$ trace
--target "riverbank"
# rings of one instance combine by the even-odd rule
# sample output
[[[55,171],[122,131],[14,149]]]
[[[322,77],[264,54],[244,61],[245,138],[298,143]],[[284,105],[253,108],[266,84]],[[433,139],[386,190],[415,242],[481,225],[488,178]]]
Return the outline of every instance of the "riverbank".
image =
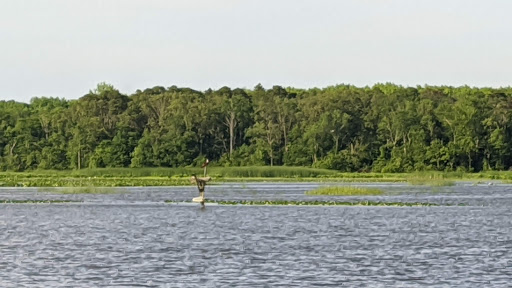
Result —
[[[314,182],[318,183],[333,182],[404,182],[416,185],[445,186],[451,186],[456,181],[472,181],[476,183],[491,181],[500,181],[506,183],[512,182],[512,172],[507,171],[471,173],[457,172],[428,172],[406,173],[342,173],[332,170],[301,167],[210,167],[207,174],[213,178],[211,184],[231,182]],[[39,170],[27,172],[0,172],[0,187],[122,187],[145,186],[180,186],[191,185],[190,180],[191,175],[202,175],[204,171],[200,168],[99,168],[97,169],[67,170],[63,171],[45,170]]]

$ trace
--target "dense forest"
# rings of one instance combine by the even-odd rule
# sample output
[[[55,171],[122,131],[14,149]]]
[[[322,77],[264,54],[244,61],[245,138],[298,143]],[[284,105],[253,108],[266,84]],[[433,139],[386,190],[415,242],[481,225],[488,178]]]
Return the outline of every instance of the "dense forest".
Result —
[[[218,90],[197,91],[189,88],[155,87],[137,91],[132,95],[124,95],[111,85],[102,83],[78,100],[43,97],[33,98],[29,104],[12,101],[0,101],[0,170],[21,171],[39,169],[75,169],[99,167],[171,167],[197,165],[208,157],[215,165],[230,166],[268,165],[310,166],[347,171],[401,172],[425,170],[463,171],[506,170],[512,166],[512,88],[432,87],[404,87],[392,84],[378,84],[371,87],[340,85],[319,89],[299,89],[276,86],[266,89],[259,85],[250,90],[225,87]]]

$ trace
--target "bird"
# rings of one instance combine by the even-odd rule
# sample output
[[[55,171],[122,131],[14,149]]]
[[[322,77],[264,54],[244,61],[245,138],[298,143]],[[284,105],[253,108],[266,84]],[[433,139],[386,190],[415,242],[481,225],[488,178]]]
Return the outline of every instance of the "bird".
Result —
[[[209,163],[209,161],[207,158],[206,161],[202,164],[201,168],[205,168]]]

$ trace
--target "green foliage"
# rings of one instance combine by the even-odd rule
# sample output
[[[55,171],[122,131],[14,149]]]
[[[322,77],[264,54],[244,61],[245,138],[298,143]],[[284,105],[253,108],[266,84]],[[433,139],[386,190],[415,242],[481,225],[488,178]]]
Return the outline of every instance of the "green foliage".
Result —
[[[373,188],[368,188],[349,186],[338,186],[334,187],[322,187],[314,190],[308,191],[304,194],[309,195],[319,195],[340,196],[348,196],[371,195],[380,195],[384,193],[381,190]]]
[[[92,168],[143,167],[176,167],[199,166],[200,159],[209,158],[213,166],[301,166],[351,172],[402,173],[420,171],[455,171],[468,172],[510,170],[512,165],[512,88],[488,88],[433,86],[404,87],[388,83],[359,88],[349,85],[337,85],[323,88],[301,89],[274,86],[267,90],[259,84],[252,89],[234,89],[227,87],[202,92],[187,88],[155,86],[129,95],[123,94],[110,84],[100,83],[77,101],[45,97],[34,98],[27,104],[0,100],[0,170],[7,171],[59,170]]]

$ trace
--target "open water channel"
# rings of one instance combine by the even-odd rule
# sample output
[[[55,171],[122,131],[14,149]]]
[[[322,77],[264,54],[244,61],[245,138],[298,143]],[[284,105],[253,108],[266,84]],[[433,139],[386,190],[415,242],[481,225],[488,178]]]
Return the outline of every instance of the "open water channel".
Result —
[[[61,199],[83,201],[79,203],[47,204],[0,204],[0,287],[296,287],[426,287],[507,287],[512,280],[512,186],[498,184],[490,186],[461,183],[451,187],[432,188],[405,184],[357,184],[361,186],[378,186],[387,193],[383,196],[353,197],[327,197],[305,196],[304,192],[325,184],[279,183],[251,183],[207,186],[206,198],[220,200],[267,199],[302,200],[362,200],[397,202],[425,202],[443,204],[465,204],[466,206],[413,207],[321,206],[229,206],[210,204],[202,211],[197,204],[166,204],[163,200],[188,201],[198,195],[195,186],[184,187],[121,188],[114,194],[60,194],[44,188],[0,188],[0,199]]]

